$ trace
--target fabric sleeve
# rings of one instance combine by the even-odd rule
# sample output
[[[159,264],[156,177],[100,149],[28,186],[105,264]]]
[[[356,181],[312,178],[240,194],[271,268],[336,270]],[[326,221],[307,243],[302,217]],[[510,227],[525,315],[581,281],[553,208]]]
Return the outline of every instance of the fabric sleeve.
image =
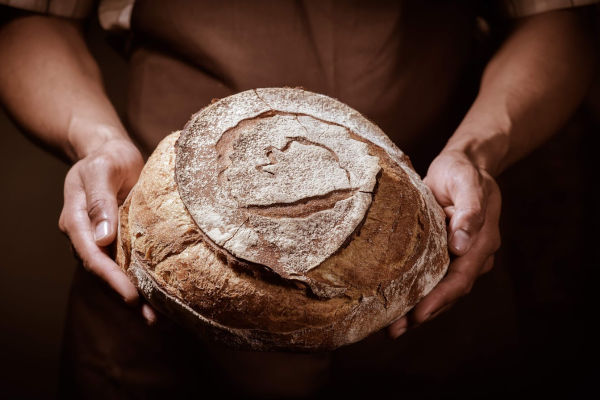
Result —
[[[29,11],[50,15],[69,18],[82,19],[88,17],[93,11],[96,4],[96,0],[0,0],[0,5],[3,5]]]
[[[103,29],[111,31],[130,30],[130,25],[131,15],[135,0],[101,0],[98,10],[99,22]]]
[[[506,15],[513,18],[529,16],[555,10],[598,4],[600,0],[502,0],[499,5]]]

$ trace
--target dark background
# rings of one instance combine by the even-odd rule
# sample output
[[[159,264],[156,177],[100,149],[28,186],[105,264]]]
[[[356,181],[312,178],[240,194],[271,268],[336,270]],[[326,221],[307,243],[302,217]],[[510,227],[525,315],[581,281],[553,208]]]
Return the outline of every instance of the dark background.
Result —
[[[454,349],[454,363],[466,363],[464,375],[447,386],[448,392],[492,395],[516,392],[582,394],[592,388],[597,371],[597,338],[591,328],[598,314],[596,297],[599,242],[597,231],[600,220],[595,189],[598,183],[597,170],[598,151],[594,141],[598,133],[599,102],[591,99],[578,113],[565,130],[529,157],[509,169],[499,180],[503,194],[503,244],[494,274],[502,274],[512,293],[510,304],[495,306],[477,299],[495,296],[484,276],[473,293],[440,319],[452,319],[462,310],[474,310],[466,314],[480,321],[481,330],[493,344],[507,331],[512,337],[500,351],[492,345],[476,359],[460,360],[461,348]],[[0,168],[2,179],[0,207],[2,261],[0,269],[0,397],[39,398],[52,397],[56,391],[62,329],[71,278],[76,265],[67,240],[58,230],[57,223],[62,203],[62,184],[68,166],[30,143],[17,129],[5,114],[0,114]],[[94,54],[100,59],[110,95],[119,110],[123,110],[126,81],[126,63],[106,44],[98,27],[93,26],[88,33]],[[505,309],[517,309],[517,317],[513,326],[493,326]],[[464,335],[462,346],[469,347],[472,332],[461,332],[460,319],[456,317],[457,335]],[[406,343],[422,333],[417,330],[407,334]],[[427,330],[436,331],[435,320]],[[432,370],[444,370],[438,364]]]

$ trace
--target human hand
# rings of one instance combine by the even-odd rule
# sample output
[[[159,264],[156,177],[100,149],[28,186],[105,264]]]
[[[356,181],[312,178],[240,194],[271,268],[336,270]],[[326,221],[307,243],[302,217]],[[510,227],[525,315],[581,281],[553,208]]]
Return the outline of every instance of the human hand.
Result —
[[[438,202],[443,208],[449,220],[448,229],[448,241],[450,252],[454,255],[446,275],[429,294],[418,303],[409,314],[401,318],[388,327],[388,334],[393,338],[399,337],[410,327],[419,325],[431,319],[450,308],[459,298],[469,293],[476,279],[481,275],[491,270],[493,266],[494,256],[500,245],[499,221],[501,205],[501,196],[499,188],[492,176],[482,168],[477,167],[462,151],[443,151],[431,164],[424,182],[429,186]]]
[[[122,203],[138,178],[144,163],[139,151],[130,140],[123,138],[106,141],[89,154],[74,164],[67,174],[64,187],[64,204],[59,220],[59,228],[69,237],[76,252],[81,259],[84,267],[98,276],[120,295],[127,304],[134,305],[139,304],[139,296],[136,288],[117,264],[109,257],[107,248],[116,238],[118,218],[118,205]],[[148,323],[152,324],[157,318],[150,305],[142,304],[142,314]]]

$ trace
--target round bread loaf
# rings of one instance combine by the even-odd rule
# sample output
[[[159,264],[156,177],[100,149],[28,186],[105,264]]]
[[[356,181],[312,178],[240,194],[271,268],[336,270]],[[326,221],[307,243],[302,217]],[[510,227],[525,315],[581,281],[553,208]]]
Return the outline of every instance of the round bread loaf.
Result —
[[[328,350],[357,341],[395,321],[413,307],[444,276],[449,262],[444,214],[431,193],[412,168],[408,159],[379,128],[354,110],[332,98],[300,89],[274,88],[247,91],[219,100],[194,115],[182,131],[166,136],[149,159],[138,181],[120,210],[117,261],[152,305],[184,325],[206,336],[239,348],[262,350]]]

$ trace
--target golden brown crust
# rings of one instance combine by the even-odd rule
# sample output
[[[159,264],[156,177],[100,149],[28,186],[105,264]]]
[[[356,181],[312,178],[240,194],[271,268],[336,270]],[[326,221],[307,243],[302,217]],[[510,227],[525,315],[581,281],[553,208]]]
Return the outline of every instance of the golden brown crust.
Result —
[[[260,266],[218,251],[196,224],[181,199],[174,175],[178,133],[174,133],[163,140],[146,164],[138,182],[121,210],[117,261],[127,271],[150,302],[203,334],[240,347],[259,349],[313,350],[330,349],[354,342],[385,326],[405,313],[441,279],[448,265],[443,214],[422,182],[415,186],[415,176],[401,153],[378,146],[363,136],[356,138],[367,144],[369,155],[377,158],[379,171],[372,201],[362,221],[332,255],[298,279],[288,279]]]

